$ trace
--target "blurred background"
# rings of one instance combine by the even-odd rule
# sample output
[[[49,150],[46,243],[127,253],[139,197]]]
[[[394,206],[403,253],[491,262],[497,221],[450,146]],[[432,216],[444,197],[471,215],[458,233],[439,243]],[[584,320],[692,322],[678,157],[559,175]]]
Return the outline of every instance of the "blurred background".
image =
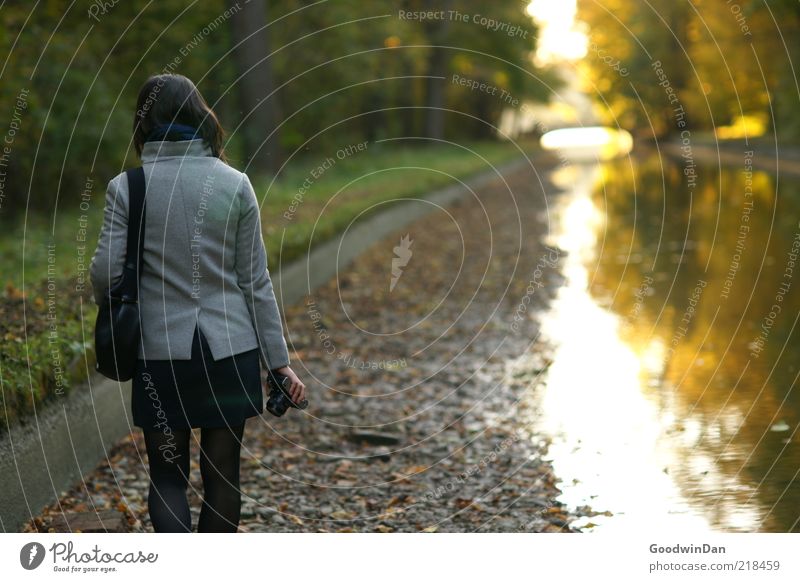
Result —
[[[553,437],[550,454],[570,504],[593,503],[616,513],[603,527],[664,524],[736,531],[798,531],[800,516],[797,361],[800,282],[795,281],[800,240],[800,85],[796,74],[800,4],[789,0],[493,0],[320,0],[104,2],[41,0],[0,5],[0,135],[0,259],[4,289],[0,304],[4,429],[85,379],[92,344],[86,340],[87,269],[101,225],[105,185],[115,174],[138,163],[131,142],[134,104],[140,84],[152,73],[176,71],[193,79],[228,131],[227,151],[233,165],[249,173],[263,204],[265,236],[274,269],[306,252],[314,223],[332,193],[359,177],[359,185],[329,205],[316,228],[315,245],[341,232],[358,213],[385,199],[420,194],[450,181],[442,172],[410,172],[402,182],[378,170],[392,165],[425,166],[462,178],[486,168],[475,152],[494,164],[549,150],[559,158],[549,177],[557,194],[547,212],[550,243],[564,250],[564,285],[548,312],[539,315],[544,336],[554,349],[542,406],[541,429]],[[288,209],[312,171],[334,152],[367,142],[366,155],[347,153],[304,190],[288,229],[268,219]],[[49,337],[54,288],[58,290],[58,363]]]

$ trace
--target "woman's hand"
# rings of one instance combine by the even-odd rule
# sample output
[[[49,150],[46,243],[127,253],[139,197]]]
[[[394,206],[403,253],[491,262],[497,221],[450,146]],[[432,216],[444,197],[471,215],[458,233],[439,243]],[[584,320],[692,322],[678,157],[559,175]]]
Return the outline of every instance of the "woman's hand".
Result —
[[[286,366],[275,370],[279,373],[288,377],[291,383],[291,384],[288,390],[290,396],[295,404],[299,404],[305,397],[305,385],[297,376],[289,366]]]

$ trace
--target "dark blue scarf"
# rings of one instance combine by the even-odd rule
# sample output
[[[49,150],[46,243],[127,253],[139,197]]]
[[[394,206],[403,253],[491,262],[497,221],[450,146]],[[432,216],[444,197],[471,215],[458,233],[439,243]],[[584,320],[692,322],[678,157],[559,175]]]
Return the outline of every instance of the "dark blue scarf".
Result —
[[[163,124],[156,126],[153,130],[147,137],[146,141],[180,141],[198,139],[202,137],[199,134],[199,129],[191,126],[175,123]]]

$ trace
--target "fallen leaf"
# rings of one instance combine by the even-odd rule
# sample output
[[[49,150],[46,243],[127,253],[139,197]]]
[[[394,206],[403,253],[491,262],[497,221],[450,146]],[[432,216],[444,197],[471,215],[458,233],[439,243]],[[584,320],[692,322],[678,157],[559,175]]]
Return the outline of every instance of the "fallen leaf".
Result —
[[[401,496],[396,496],[391,499],[387,505],[387,508],[390,508],[396,505],[404,503],[408,503],[412,501],[408,495],[399,495]]]
[[[472,499],[464,498],[456,498],[455,501],[455,505],[460,509],[464,509],[469,506],[473,504],[473,500]]]
[[[344,510],[338,510],[330,514],[330,517],[337,520],[343,520],[352,519],[353,514]]]

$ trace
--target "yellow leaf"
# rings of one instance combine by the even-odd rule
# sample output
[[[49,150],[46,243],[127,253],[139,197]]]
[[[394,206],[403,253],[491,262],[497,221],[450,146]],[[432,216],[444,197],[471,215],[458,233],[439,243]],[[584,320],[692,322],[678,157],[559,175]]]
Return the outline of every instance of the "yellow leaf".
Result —
[[[414,501],[410,496],[406,495],[401,495],[392,498],[389,502],[386,508],[391,508],[396,505],[403,503],[410,503]]]
[[[338,510],[330,514],[331,518],[339,520],[351,519],[353,516],[351,513],[343,510]]]

